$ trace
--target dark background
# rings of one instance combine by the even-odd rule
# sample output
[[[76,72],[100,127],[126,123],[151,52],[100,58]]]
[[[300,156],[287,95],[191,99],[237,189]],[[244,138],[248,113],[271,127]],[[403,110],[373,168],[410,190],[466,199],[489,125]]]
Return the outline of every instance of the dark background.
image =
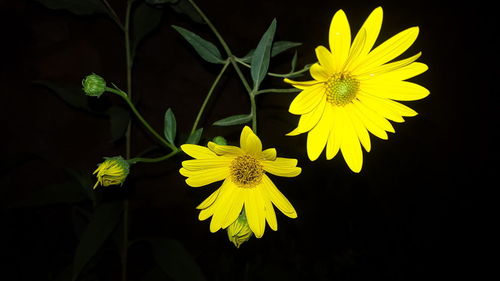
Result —
[[[498,79],[498,18],[493,16],[493,8],[480,1],[470,3],[423,1],[291,1],[283,0],[225,1],[217,0],[198,3],[220,31],[236,55],[243,56],[255,45],[274,17],[279,21],[275,39],[303,42],[299,49],[298,67],[315,61],[314,47],[326,43],[331,16],[341,7],[347,13],[353,33],[375,7],[384,7],[384,21],[378,44],[407,27],[420,26],[420,36],[403,58],[422,51],[421,61],[430,66],[428,71],[412,80],[428,88],[431,94],[423,100],[404,103],[420,113],[401,124],[393,123],[396,131],[385,141],[372,137],[372,151],[364,154],[364,167],[360,174],[351,173],[340,155],[331,160],[308,161],[305,150],[306,136],[288,137],[283,135],[294,128],[298,119],[286,111],[295,94],[271,94],[258,97],[259,134],[265,147],[277,147],[279,156],[298,158],[303,171],[299,178],[272,178],[297,209],[299,218],[292,220],[278,213],[279,229],[276,233],[268,228],[262,239],[252,239],[238,249],[228,242],[224,230],[211,235],[208,221],[198,222],[195,207],[218,186],[195,189],[187,186],[178,171],[182,155],[164,163],[135,165],[124,188],[97,189],[106,200],[127,196],[130,200],[130,238],[151,237],[170,237],[180,241],[199,265],[207,280],[422,280],[467,277],[477,281],[488,267],[489,259],[481,250],[489,253],[488,227],[498,220],[488,220],[488,192],[497,185],[486,181],[497,169],[493,134],[497,128],[498,87],[493,85]],[[89,174],[104,156],[124,155],[124,140],[112,141],[107,118],[70,107],[49,89],[32,83],[41,80],[78,87],[84,75],[95,72],[122,88],[126,88],[123,39],[119,29],[105,15],[84,17],[47,9],[35,1],[1,1],[0,7],[1,47],[1,74],[2,166],[0,246],[0,280],[53,280],[71,261],[78,239],[74,229],[73,208],[87,203],[37,204],[38,195],[45,187],[68,181],[64,168]],[[134,100],[145,117],[157,129],[161,131],[164,111],[170,106],[176,115],[179,130],[185,133],[190,129],[200,105],[220,67],[204,62],[170,25],[175,24],[193,31],[212,42],[217,42],[207,27],[165,7],[162,23],[138,48],[133,75]],[[205,128],[202,143],[217,135],[223,135],[231,142],[237,141],[241,127],[210,127],[212,122],[233,114],[247,113],[249,106],[247,97],[234,72],[230,71],[224,77],[201,123]],[[156,268],[148,248],[140,245],[130,248],[129,280],[143,280],[147,272]],[[85,275],[81,280],[120,280],[118,254],[103,252],[94,273]],[[133,122],[132,154],[138,154],[155,143]],[[293,52],[287,52],[272,60],[271,71],[287,73]],[[109,96],[91,104],[96,109],[114,104],[124,105],[120,99]],[[286,87],[279,79],[267,78],[264,87]],[[110,1],[122,18],[125,4],[120,1]]]

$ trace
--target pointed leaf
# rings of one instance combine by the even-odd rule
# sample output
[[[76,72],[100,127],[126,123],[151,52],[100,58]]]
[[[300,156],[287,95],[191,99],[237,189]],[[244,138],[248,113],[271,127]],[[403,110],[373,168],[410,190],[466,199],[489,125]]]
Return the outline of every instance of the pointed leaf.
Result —
[[[251,74],[254,84],[254,89],[256,90],[259,88],[260,84],[266,75],[268,70],[270,58],[270,53],[275,32],[276,28],[276,19],[274,19],[268,29],[264,34],[261,39],[252,57],[251,64]]]
[[[294,72],[296,67],[298,56],[298,54],[296,50],[295,49],[294,55],[291,62],[291,69],[290,73]]]
[[[242,114],[240,115],[235,115],[225,118],[224,118],[213,123],[214,126],[225,126],[238,125],[246,123],[252,120],[252,115],[248,114]]]
[[[161,21],[163,13],[163,9],[155,8],[149,5],[144,2],[142,2],[134,9],[132,23],[132,37],[131,41],[132,51],[132,57],[135,55],[137,47],[144,38],[158,26]]]
[[[202,58],[208,62],[213,63],[217,63],[222,64],[224,62],[219,51],[216,46],[212,43],[202,38],[188,30],[178,26],[173,25],[172,27],[177,31],[193,46],[196,51]]]
[[[176,120],[172,110],[168,108],[165,114],[164,119],[164,135],[165,137],[170,143],[175,145],[174,140],[175,142],[176,132]]]
[[[302,45],[302,43],[287,41],[277,41],[273,43],[271,50],[271,57],[274,57],[279,54],[288,50],[289,49]],[[241,58],[239,59],[245,62],[250,62],[256,49],[252,49],[248,54]]]
[[[103,5],[101,0],[36,0],[48,8],[53,9],[62,9],[67,10],[77,15],[87,15],[99,13],[106,13],[106,7]]]
[[[203,128],[199,128],[193,132],[187,139],[185,143],[188,144],[198,144],[201,138],[203,130]]]
[[[119,222],[123,211],[123,204],[120,200],[119,202],[104,203],[96,208],[92,217],[88,225],[82,234],[74,256],[73,267],[73,276],[72,281],[76,280],[81,271],[85,266],[99,250],[116,226]]]
[[[110,129],[113,142],[118,140],[124,136],[130,120],[130,116],[128,111],[123,108],[119,106],[112,106],[106,111],[109,116],[110,124]]]
[[[205,279],[200,268],[188,251],[184,248],[182,244],[176,240],[170,239],[154,239],[156,240],[149,240],[152,247],[153,255],[157,264],[161,267],[168,277],[176,281],[204,281]]]

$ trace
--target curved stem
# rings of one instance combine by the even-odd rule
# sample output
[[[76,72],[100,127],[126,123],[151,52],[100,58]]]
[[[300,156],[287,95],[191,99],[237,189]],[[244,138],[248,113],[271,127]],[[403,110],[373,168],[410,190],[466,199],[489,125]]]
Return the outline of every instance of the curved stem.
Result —
[[[130,16],[133,0],[128,0],[127,2],[125,20],[124,32],[126,63],[126,71],[127,93],[128,99],[131,100],[132,98],[132,80],[131,82],[132,63],[130,43]],[[126,151],[127,159],[130,158],[131,150],[131,123],[129,122],[126,132]]]
[[[269,72],[266,74],[273,77],[284,78],[291,77],[302,74],[303,73],[309,70],[311,65],[306,65],[300,70],[284,74],[281,74]],[[235,61],[240,64],[248,68],[252,68],[251,67],[249,64],[238,58],[235,58]]]
[[[137,157],[126,160],[131,164],[134,164],[138,162],[144,162],[151,163],[160,162],[166,160],[170,158],[176,154],[180,152],[180,150],[175,150],[168,154],[160,157],[154,158]]]
[[[251,94],[252,90],[238,65],[236,62],[235,58],[234,56],[230,56],[229,59],[230,60],[232,65],[237,73],[240,79],[243,84],[249,95]]]
[[[124,99],[131,109],[137,118],[148,131],[161,143],[167,147],[168,147],[174,151],[179,150],[175,146],[171,144],[158,134],[149,124],[142,116],[138,111],[134,104],[131,102],[127,95],[127,94],[122,91],[107,87],[106,90],[110,92],[114,93],[120,96]]]
[[[125,28],[123,24],[122,23],[114,10],[108,2],[107,0],[102,0],[103,3],[106,7],[108,15],[111,17],[120,28],[123,31],[125,31]]]
[[[191,135],[194,133],[197,128],[199,122],[207,104],[216,86],[220,80],[222,76],[226,70],[229,64],[229,61],[226,61],[226,62],[216,78],[212,85],[203,102],[200,108],[192,127],[190,134]]]
[[[256,95],[267,93],[290,93],[299,92],[302,90],[294,88],[290,88],[288,89],[268,89],[260,90],[256,92]]]

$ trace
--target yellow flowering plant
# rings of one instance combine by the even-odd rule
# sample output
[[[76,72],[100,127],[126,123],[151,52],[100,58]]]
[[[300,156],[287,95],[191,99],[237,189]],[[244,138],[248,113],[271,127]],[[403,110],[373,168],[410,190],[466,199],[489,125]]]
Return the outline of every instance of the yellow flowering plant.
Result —
[[[387,132],[395,132],[389,120],[403,123],[403,117],[415,116],[417,112],[398,102],[422,99],[430,93],[427,89],[407,80],[426,71],[427,65],[416,61],[422,53],[401,60],[393,61],[409,48],[417,38],[419,29],[415,27],[407,29],[374,48],[382,23],[382,8],[375,8],[352,40],[350,26],[342,9],[334,14],[329,31],[329,47],[320,46],[315,49],[317,60],[296,71],[297,51],[292,59],[292,69],[286,73],[270,72],[270,58],[297,47],[300,43],[274,40],[278,21],[272,21],[256,46],[245,55],[238,57],[209,18],[193,0],[179,1],[127,0],[123,21],[108,1],[91,1],[84,14],[96,9],[107,14],[123,33],[125,45],[126,84],[121,88],[105,79],[103,73],[89,75],[82,80],[82,92],[91,99],[111,94],[126,104],[127,110],[114,108],[108,112],[120,113],[123,118],[115,118],[110,114],[110,119],[121,122],[118,131],[114,125],[116,139],[125,139],[125,147],[122,156],[107,157],[97,165],[92,194],[101,194],[113,189],[125,190],[126,197],[119,203],[93,200],[89,228],[83,233],[75,254],[72,276],[74,281],[78,278],[107,239],[119,237],[122,281],[127,279],[128,248],[133,244],[128,237],[129,221],[128,181],[138,163],[156,163],[168,160],[177,163],[179,174],[185,178],[185,186],[199,188],[205,198],[196,206],[199,221],[210,220],[208,229],[212,234],[224,229],[230,242],[238,249],[253,237],[263,238],[267,226],[276,232],[281,214],[294,220],[300,213],[285,195],[291,191],[285,187],[286,180],[277,177],[294,178],[300,175],[304,166],[285,149],[271,148],[277,144],[262,142],[257,125],[257,96],[268,93],[298,93],[289,106],[289,113],[301,116],[296,127],[290,133],[287,128],[275,128],[282,135],[294,136],[307,133],[307,141],[304,145],[310,160],[315,161],[326,149],[326,159],[333,159],[340,151],[350,169],[358,174],[362,168],[363,159],[362,146],[368,153],[371,149],[370,133],[382,139],[388,139]],[[161,18],[155,5],[177,5],[176,9],[207,25],[216,40],[216,44],[181,26],[172,26],[179,38],[183,38],[206,63],[210,63],[218,72],[200,105],[190,129],[184,132],[172,108],[166,108],[163,117],[163,128],[159,131],[147,121],[132,99],[132,73],[134,58],[139,42]],[[210,124],[219,127],[238,126],[239,145],[232,145],[238,140],[217,136],[210,141],[202,124],[202,118],[220,82],[231,68],[248,96],[249,110],[245,113],[228,116]],[[132,128],[129,121],[129,114],[160,147],[161,153],[149,158],[150,152],[132,155]],[[171,256],[162,259],[164,253],[174,249],[183,252],[177,256],[185,257],[185,250],[177,244],[147,240],[151,245],[164,247],[153,253],[161,262],[174,260]],[[203,280],[198,265],[190,258],[184,258],[183,274],[194,274],[197,280]],[[50,1],[37,0],[51,8],[64,8],[76,13],[77,6],[59,6]],[[272,76],[282,87],[268,89],[264,79]],[[183,280],[170,265],[163,267],[172,279]],[[291,80],[308,73],[313,80]],[[147,24],[132,26],[142,18],[147,19]],[[212,187],[217,187],[210,194],[206,191]],[[300,192],[310,192],[305,186]]]

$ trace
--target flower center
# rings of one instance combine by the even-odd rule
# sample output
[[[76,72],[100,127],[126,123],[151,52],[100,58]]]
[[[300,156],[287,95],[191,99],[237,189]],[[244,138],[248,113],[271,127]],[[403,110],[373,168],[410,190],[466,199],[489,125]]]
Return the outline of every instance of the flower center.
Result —
[[[253,187],[261,182],[263,173],[264,173],[263,167],[260,162],[251,155],[246,154],[237,157],[233,160],[230,166],[230,173],[232,181],[240,187],[248,188]]]
[[[326,83],[326,89],[327,101],[332,104],[339,106],[343,106],[349,103],[354,99],[359,88],[359,81],[353,78],[349,75],[342,73],[340,74],[336,74],[329,78]]]

